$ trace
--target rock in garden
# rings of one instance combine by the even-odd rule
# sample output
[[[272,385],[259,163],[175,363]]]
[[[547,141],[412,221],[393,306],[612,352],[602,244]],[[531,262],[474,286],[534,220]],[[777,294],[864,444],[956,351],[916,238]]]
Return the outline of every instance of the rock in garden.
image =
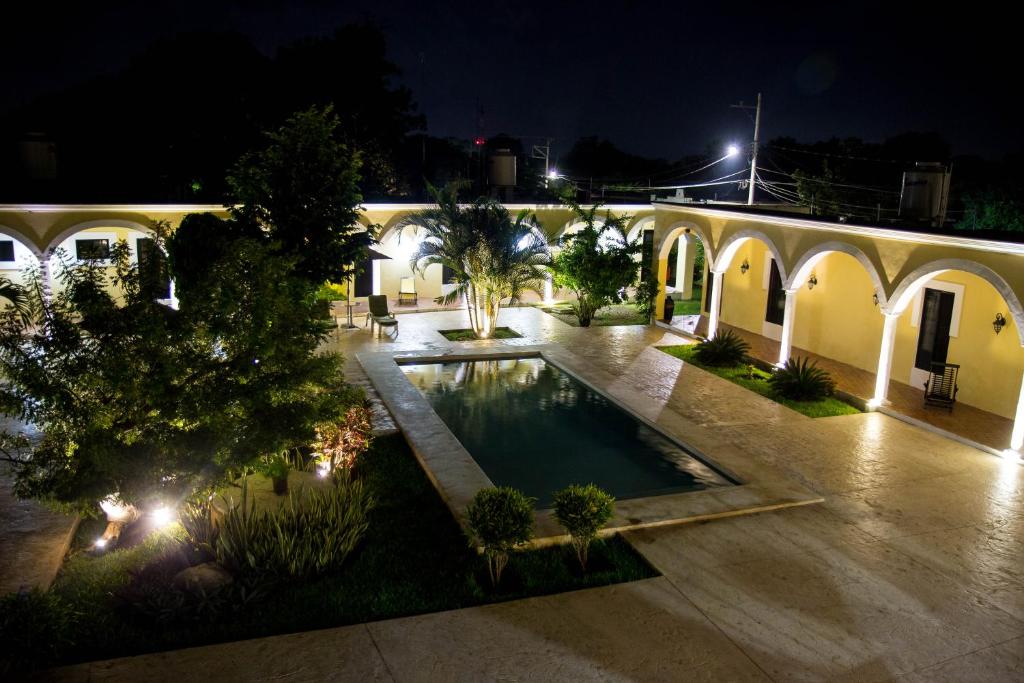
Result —
[[[208,562],[198,565],[189,567],[176,574],[173,580],[174,587],[192,592],[202,592],[209,593],[217,590],[232,583],[234,578],[228,571],[215,562]]]

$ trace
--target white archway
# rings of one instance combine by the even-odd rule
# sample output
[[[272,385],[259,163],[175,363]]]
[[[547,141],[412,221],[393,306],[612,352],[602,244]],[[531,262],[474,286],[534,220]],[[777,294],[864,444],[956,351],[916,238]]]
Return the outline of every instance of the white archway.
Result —
[[[1024,309],[1017,295],[1003,277],[987,266],[967,259],[940,259],[920,266],[903,278],[890,296],[885,309],[887,313],[898,316],[904,312],[917,293],[928,281],[946,271],[963,271],[977,276],[987,281],[996,289],[1008,306],[1008,312],[1013,318],[1018,330],[1024,330]],[[1020,342],[1024,347],[1024,338]]]
[[[827,256],[832,253],[843,253],[853,257],[859,261],[866,271],[871,280],[879,300],[879,304],[883,309],[887,301],[887,297],[884,284],[875,266],[864,252],[855,246],[840,241],[830,241],[815,246],[802,255],[795,265],[789,278],[784,280],[783,287],[788,290],[798,288],[805,284],[812,271]]]
[[[646,216],[636,220],[633,224],[627,231],[626,238],[627,242],[631,242],[637,239],[643,233],[641,232],[649,227],[653,227],[655,222],[655,216],[651,215],[652,216]]]
[[[54,251],[77,233],[97,228],[116,228],[132,230],[151,236],[155,234],[153,228],[138,222],[119,219],[101,219],[77,223],[63,230],[51,240],[44,251],[47,256],[52,256]]]
[[[918,267],[902,278],[890,296],[884,309],[885,321],[876,377],[875,394],[869,403],[873,406],[881,405],[887,398],[897,331],[898,321],[920,290],[929,282],[942,273],[953,271],[964,272],[985,279],[999,294],[1005,303],[1017,329],[1019,343],[1024,347],[1024,335],[1019,334],[1024,328],[1024,310],[1016,293],[1003,277],[990,267],[968,259],[951,258],[935,260]],[[1022,381],[1010,444],[1011,450],[1020,451],[1024,446],[1024,378]]]
[[[11,243],[10,248],[4,248],[2,258],[0,262],[0,277],[4,277],[16,284],[23,285],[27,284],[24,274],[28,271],[45,267],[43,256],[34,243],[18,231],[7,226],[0,224],[0,241]],[[5,305],[0,301],[0,308]]]
[[[781,253],[772,240],[764,233],[756,230],[742,229],[729,235],[717,248],[717,255],[713,264],[712,271],[723,274],[728,268],[733,258],[741,246],[751,240],[757,240],[762,242],[772,254],[784,283],[788,278],[787,271]]]

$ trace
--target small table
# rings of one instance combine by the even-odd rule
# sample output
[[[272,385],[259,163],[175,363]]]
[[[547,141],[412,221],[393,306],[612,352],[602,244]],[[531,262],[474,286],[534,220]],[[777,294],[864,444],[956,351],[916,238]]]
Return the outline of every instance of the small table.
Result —
[[[355,308],[361,306],[361,302],[352,301],[346,303],[347,315],[347,323],[343,329],[357,329],[353,322],[353,312]]]

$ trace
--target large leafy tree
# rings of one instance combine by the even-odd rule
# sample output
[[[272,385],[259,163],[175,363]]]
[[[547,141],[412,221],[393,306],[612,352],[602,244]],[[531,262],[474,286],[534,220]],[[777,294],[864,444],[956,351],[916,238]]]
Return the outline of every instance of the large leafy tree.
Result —
[[[466,206],[458,202],[459,184],[451,184],[441,190],[431,189],[437,202],[435,206],[416,213],[404,220],[400,227],[413,226],[419,234],[420,242],[411,259],[413,270],[420,272],[429,266],[437,264],[449,268],[453,273],[455,288],[448,294],[437,299],[439,303],[449,304],[461,298],[465,299],[471,327],[479,338],[490,338],[496,329],[499,311],[502,303],[515,304],[526,290],[537,290],[542,286],[550,256],[546,242],[537,233],[527,211],[521,211],[515,216],[499,202],[483,197]]]
[[[322,108],[314,107],[291,116],[283,126],[267,134],[267,147],[246,154],[234,167],[228,178],[236,205],[231,210],[234,218],[243,225],[256,225],[279,247],[282,253],[295,259],[294,273],[316,284],[329,280],[339,282],[348,274],[353,264],[361,260],[372,237],[359,223],[359,205],[362,199],[359,189],[360,154],[336,139],[338,120],[331,106]]]
[[[17,494],[48,500],[86,510],[110,494],[132,503],[177,499],[264,455],[311,441],[315,423],[339,418],[353,394],[342,384],[338,357],[314,354],[321,335],[304,300],[305,283],[287,275],[289,263],[259,242],[241,239],[201,277],[204,287],[192,289],[179,312],[156,302],[147,293],[125,242],[112,248],[112,269],[93,263],[71,267],[63,272],[60,292],[48,298],[38,280],[24,293],[31,313],[27,324],[12,310],[0,316],[0,370],[8,381],[0,389],[0,410],[41,428],[41,440],[30,444],[7,435],[5,457],[15,468]]]
[[[333,143],[330,111],[314,110],[298,115],[271,136],[271,145],[235,167],[245,190],[228,221],[211,215],[191,215],[166,245],[171,272],[178,282],[178,311],[159,304],[124,242],[113,246],[110,264],[89,262],[64,268],[60,291],[49,297],[38,276],[27,290],[8,285],[0,293],[21,307],[11,306],[0,317],[0,411],[40,427],[42,437],[34,443],[17,434],[0,433],[0,456],[15,467],[17,493],[88,510],[109,494],[134,504],[182,497],[266,455],[312,442],[317,425],[339,419],[358,395],[344,383],[339,355],[317,353],[324,331],[314,312],[314,291],[326,274],[339,272],[344,264],[328,263],[325,258],[352,259],[370,238],[346,222],[357,210],[358,159]],[[158,244],[164,249],[163,229],[158,228]]]
[[[635,284],[638,274],[638,266],[635,260],[641,249],[639,240],[628,242],[625,230],[629,216],[612,216],[609,211],[600,212],[600,204],[585,208],[569,197],[562,199],[573,211],[582,228],[561,239],[561,248],[552,261],[555,284],[573,291],[575,299],[571,307],[581,327],[588,327],[597,311],[606,306],[625,301],[627,288]]]

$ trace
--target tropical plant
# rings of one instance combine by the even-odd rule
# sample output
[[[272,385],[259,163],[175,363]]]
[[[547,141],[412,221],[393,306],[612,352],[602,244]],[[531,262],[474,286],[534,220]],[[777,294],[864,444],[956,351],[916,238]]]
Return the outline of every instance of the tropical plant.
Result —
[[[244,481],[241,499],[236,506],[232,500],[220,524],[216,548],[217,562],[239,576],[261,579],[289,578],[309,579],[340,567],[361,541],[369,525],[369,514],[374,505],[373,497],[361,480],[342,477],[329,490],[308,491],[301,500],[294,491],[277,511],[256,511],[254,500],[248,496],[248,485]]]
[[[6,277],[0,276],[0,299],[6,299],[9,304],[11,309],[24,321],[30,320],[30,312],[28,306],[28,298],[24,288],[16,284]]]
[[[493,487],[479,491],[466,508],[467,522],[477,542],[484,550],[492,586],[497,587],[502,573],[508,562],[510,552],[532,538],[534,519],[533,500],[517,490],[509,487]]]
[[[614,513],[614,498],[594,484],[580,485],[573,484],[555,493],[553,501],[554,511],[557,520],[567,531],[583,571],[586,571],[589,547],[599,531],[608,521]]]
[[[702,364],[717,367],[729,367],[741,364],[745,359],[750,347],[748,343],[731,330],[719,331],[712,339],[706,340],[697,345],[695,352],[697,361]]]
[[[816,363],[805,357],[794,357],[787,360],[784,366],[775,371],[767,380],[774,392],[785,398],[800,401],[809,401],[818,400],[831,395],[835,389],[835,383],[828,372],[818,367]]]
[[[215,557],[217,540],[219,529],[212,516],[212,506],[210,496],[203,496],[186,502],[179,511],[179,520],[185,532],[185,542],[194,551],[206,557],[211,558]]]
[[[625,301],[626,289],[636,283],[638,268],[635,258],[642,248],[639,240],[628,242],[625,229],[630,216],[614,216],[608,211],[599,216],[600,204],[585,209],[567,194],[562,201],[575,213],[575,220],[583,225],[582,229],[561,239],[559,253],[551,260],[555,284],[573,291],[576,300],[570,305],[581,327],[588,327],[597,311],[608,305]]]
[[[470,326],[479,338],[490,338],[497,326],[500,307],[504,304],[514,305],[526,290],[540,291],[544,280],[544,268],[551,260],[546,242],[537,234],[527,211],[521,211],[515,217],[502,205],[493,199],[481,198],[468,205],[458,204],[459,184],[453,183],[440,190],[430,187],[437,206],[412,214],[398,226],[400,231],[409,226],[413,227],[421,241],[409,262],[415,272],[421,272],[431,265],[441,265],[451,270],[455,287],[447,295],[436,298],[436,302],[448,305],[462,298],[466,303]]]
[[[656,312],[659,289],[658,281],[650,270],[645,268],[635,289],[634,304],[639,314],[644,317],[649,321],[653,318]]]
[[[354,405],[348,409],[343,420],[319,425],[316,428],[316,438],[313,444],[313,449],[321,467],[328,472],[335,472],[339,470],[352,470],[359,456],[369,448],[372,437],[371,411],[364,405]]]

